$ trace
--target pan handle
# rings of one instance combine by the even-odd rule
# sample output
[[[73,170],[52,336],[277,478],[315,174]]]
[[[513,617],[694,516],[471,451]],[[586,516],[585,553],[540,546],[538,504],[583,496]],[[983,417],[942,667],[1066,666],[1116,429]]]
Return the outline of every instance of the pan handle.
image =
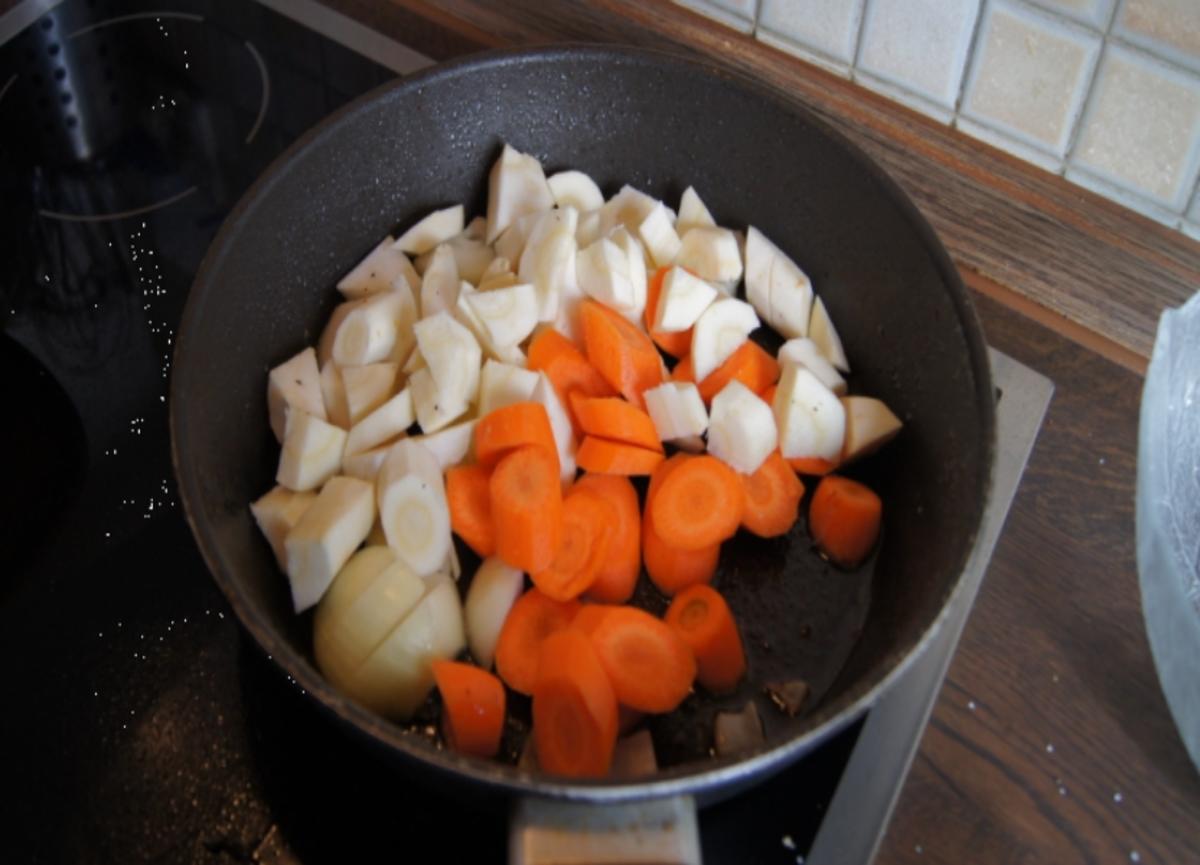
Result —
[[[620,804],[600,804],[525,797],[517,800],[510,824],[508,865],[631,865],[635,863],[653,863],[657,865],[701,865],[701,855],[695,801],[691,796],[677,796]]]

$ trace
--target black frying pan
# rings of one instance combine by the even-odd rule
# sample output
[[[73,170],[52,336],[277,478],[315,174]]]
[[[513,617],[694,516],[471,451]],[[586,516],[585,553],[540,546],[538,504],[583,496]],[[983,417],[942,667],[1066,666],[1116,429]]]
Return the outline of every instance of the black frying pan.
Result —
[[[447,65],[379,89],[342,110],[301,139],[248,191],[217,236],[192,287],[176,349],[171,394],[173,448],[182,499],[200,549],[242,623],[266,653],[322,707],[389,757],[450,782],[478,781],[495,790],[604,801],[687,792],[708,801],[781,768],[856,718],[939,627],[974,542],[989,485],[993,444],[992,394],[985,347],[967,295],[941,245],[904,193],[859,151],[797,104],[762,86],[713,67],[657,53],[613,48],[566,47],[487,55]],[[758,226],[807,270],[839,329],[853,367],[852,391],[879,396],[907,423],[899,439],[856,469],[883,495],[886,533],[875,560],[855,573],[838,572],[812,552],[803,519],[789,537],[772,542],[740,537],[724,547],[717,581],[740,621],[749,653],[749,678],[738,694],[719,700],[697,695],[651,727],[663,771],[646,782],[565,782],[521,771],[509,764],[462,758],[347,701],[326,684],[310,659],[310,618],[293,615],[286,583],[251,518],[247,504],[271,486],[279,450],[266,425],[266,371],[314,340],[337,299],[334,282],[382,237],[438,206],[464,201],[472,214],[484,211],[487,170],[505,141],[538,156],[549,171],[573,167],[590,173],[608,194],[627,182],[673,204],[692,183],[723,226]],[[764,748],[737,758],[709,759],[712,715],[756,698],[768,733]],[[814,688],[809,711],[793,720],[774,709],[761,690],[764,681],[802,677]],[[656,611],[664,602],[644,585],[638,596]]]

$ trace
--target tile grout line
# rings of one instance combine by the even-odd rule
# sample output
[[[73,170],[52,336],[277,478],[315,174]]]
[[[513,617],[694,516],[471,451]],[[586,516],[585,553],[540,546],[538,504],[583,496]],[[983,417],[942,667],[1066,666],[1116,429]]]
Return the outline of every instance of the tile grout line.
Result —
[[[860,0],[859,9],[858,24],[853,55],[849,67],[851,81],[858,82],[858,69],[863,48],[864,31],[866,27],[869,10],[872,0]]]
[[[979,42],[983,37],[982,31],[985,18],[989,17],[995,0],[982,0],[977,7],[976,17],[972,27],[972,31],[958,87],[958,91],[952,108],[950,126],[956,128],[968,84],[976,67],[979,51]]]

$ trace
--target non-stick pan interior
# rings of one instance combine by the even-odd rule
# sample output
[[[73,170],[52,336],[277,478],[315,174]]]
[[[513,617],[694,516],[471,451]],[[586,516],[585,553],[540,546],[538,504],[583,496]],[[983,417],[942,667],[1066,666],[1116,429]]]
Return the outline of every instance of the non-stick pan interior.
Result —
[[[790,647],[809,646],[806,674],[824,695],[801,722],[772,724],[772,742],[790,755],[831,731],[895,669],[933,625],[959,578],[979,521],[990,471],[991,413],[985,354],[966,296],[932,233],[893,184],[828,128],[773,93],[705,66],[643,51],[567,48],[481,58],[435,70],[362,99],[296,144],[246,196],[219,235],[192,290],[173,369],[172,416],[177,468],[187,511],[209,565],[250,632],[314,697],[384,745],[386,750],[515,787],[526,786],[513,769],[452,760],[428,744],[349,705],[326,686],[308,661],[308,621],[292,615],[284,580],[255,528],[246,505],[271,486],[278,451],[267,425],[264,396],[267,370],[315,340],[337,297],[334,282],[383,236],[433,208],[463,201],[474,214],[483,210],[487,172],[503,141],[538,156],[549,170],[577,167],[594,177],[607,195],[627,182],[674,205],[688,184],[694,185],[721,224],[737,228],[756,225],[805,268],[836,322],[852,365],[852,390],[884,399],[907,424],[900,438],[858,470],[879,488],[885,503],[885,538],[873,571],[844,575],[815,558],[801,525],[789,538],[771,542],[737,541],[724,552],[721,579],[754,641],[751,676],[761,684],[765,666],[785,668]],[[700,760],[666,774],[677,779],[707,771],[720,765]],[[686,747],[675,733],[666,749]]]

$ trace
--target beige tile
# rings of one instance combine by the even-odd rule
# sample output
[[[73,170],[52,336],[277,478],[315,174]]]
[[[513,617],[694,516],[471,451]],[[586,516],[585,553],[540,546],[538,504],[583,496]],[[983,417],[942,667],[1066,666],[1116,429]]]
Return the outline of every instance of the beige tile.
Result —
[[[1126,39],[1144,47],[1156,54],[1200,71],[1200,2],[1196,0],[1124,0],[1114,22],[1114,32]]]
[[[673,0],[678,4],[691,9],[743,33],[753,32],[758,0]]]
[[[758,35],[769,34],[794,43],[802,49],[828,58],[837,63],[850,65],[854,59],[864,0],[762,0],[758,26]]]
[[[1128,189],[1100,178],[1085,170],[1072,167],[1068,167],[1064,175],[1069,181],[1125,206],[1162,224],[1174,228],[1178,228],[1181,220],[1178,210],[1173,210],[1151,201],[1142,195],[1131,192]]]
[[[830,59],[827,55],[809,49],[787,38],[781,36],[769,30],[765,30],[760,27],[756,31],[755,36],[761,42],[797,57],[806,62],[824,69],[844,78],[851,78],[851,71],[848,63]]]
[[[1062,158],[1028,145],[1017,139],[999,132],[991,127],[974,122],[964,116],[959,116],[955,121],[955,127],[970,136],[995,147],[1049,172],[1057,174],[1062,173],[1063,163]]]
[[[1069,161],[1072,166],[1180,214],[1185,208],[1195,184],[1200,153],[1200,78],[1162,63],[1142,53],[1111,43],[1104,55],[1082,123],[1080,135]]]
[[[1107,30],[1115,0],[1030,0],[1033,4],[1049,11],[1056,12],[1088,26],[1093,29],[1103,32]]]
[[[952,110],[955,106],[980,4],[979,0],[868,0],[864,14],[857,67],[870,75],[910,92],[943,108]]]
[[[953,118],[953,111],[945,106],[933,102],[884,80],[857,70],[853,75],[854,81],[892,100],[945,124],[949,124]]]
[[[1012,3],[992,2],[984,15],[962,106],[963,115],[1015,139],[1059,157],[1065,154],[1070,134],[1081,109],[1101,45],[1101,36],[1030,8]]]

